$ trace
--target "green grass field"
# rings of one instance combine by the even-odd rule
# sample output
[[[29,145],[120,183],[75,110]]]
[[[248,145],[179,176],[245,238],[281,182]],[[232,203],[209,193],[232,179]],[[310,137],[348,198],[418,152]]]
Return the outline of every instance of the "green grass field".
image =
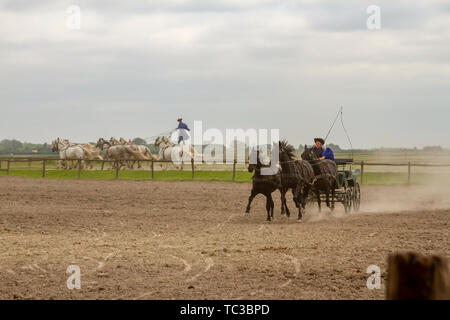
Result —
[[[421,163],[435,162],[448,163],[448,154],[444,153],[431,157],[429,153],[417,152],[385,153],[374,152],[362,154],[355,153],[353,158],[357,161],[374,162],[391,162],[395,163],[409,161]],[[407,167],[381,166],[372,166],[366,165],[364,171],[364,185],[407,185]],[[450,167],[412,167],[411,184],[450,184]],[[198,164],[195,170],[194,181],[232,181],[232,165],[222,164],[209,165],[205,164]],[[10,162],[10,175],[23,177],[42,178],[42,161],[35,161],[31,162]],[[159,165],[155,163],[154,180],[192,181],[191,165],[186,165],[184,171],[174,170],[170,163],[167,171],[161,171]],[[97,170],[82,170],[80,179],[87,180],[115,180],[115,172],[107,169],[110,165],[105,163],[105,170],[101,170],[101,161],[95,161],[94,165]],[[56,170],[56,160],[46,160],[46,178],[53,179],[77,179],[77,170]],[[143,162],[143,169],[137,170],[121,170],[119,174],[119,180],[151,180],[150,163]],[[245,164],[237,164],[235,182],[251,182],[251,174],[247,172]],[[336,158],[349,158],[351,154],[336,154]],[[0,159],[1,169],[6,169],[6,161]],[[6,171],[0,171],[0,176],[6,175]],[[354,165],[352,169],[359,169],[360,165]]]
[[[364,175],[364,185],[407,185],[407,173],[395,172],[366,172]],[[442,184],[446,180],[445,184],[449,184],[450,178],[450,174],[446,174],[444,178],[442,174],[414,173],[411,177],[411,184]],[[195,172],[194,177],[194,181],[232,181],[232,171],[212,171],[200,170]],[[183,171],[170,170],[166,171],[154,171],[154,180],[181,181],[192,181],[192,174],[190,169]],[[115,180],[115,172],[110,170],[81,170],[80,180]],[[147,180],[151,180],[151,171],[147,170],[121,170],[119,173],[119,180],[134,180],[138,181]],[[46,179],[77,179],[77,170],[53,170],[46,170]],[[36,168],[27,169],[21,168],[11,168],[10,172],[10,176],[34,178],[42,178],[42,171]],[[235,182],[244,183],[251,183],[251,174],[246,171],[236,171]],[[7,171],[0,171],[0,176],[5,176]]]
[[[194,181],[232,181],[232,171],[195,171]],[[154,176],[154,180],[188,181],[192,180],[192,174],[190,170],[181,171],[171,170],[166,171],[155,171]],[[80,179],[89,180],[115,180],[115,171],[107,170],[103,171],[99,170],[83,170],[80,175]],[[151,180],[151,171],[145,170],[123,170],[119,172],[119,180]],[[47,170],[45,178],[54,179],[77,179],[77,170]],[[35,178],[42,178],[42,170],[16,169],[11,169],[9,175],[13,176]],[[244,171],[236,171],[235,182],[251,182],[251,174]],[[6,175],[6,171],[0,171],[0,175],[4,176]]]

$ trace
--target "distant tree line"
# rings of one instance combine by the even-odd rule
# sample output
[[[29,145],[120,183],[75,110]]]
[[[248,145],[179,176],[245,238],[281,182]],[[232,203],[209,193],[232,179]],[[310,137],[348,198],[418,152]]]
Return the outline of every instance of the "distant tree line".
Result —
[[[46,154],[45,155],[53,154],[51,150],[51,143],[36,144],[25,142],[21,142],[15,139],[11,140],[4,140],[0,141],[0,155],[12,155]],[[401,152],[410,151],[439,152],[446,152],[447,150],[440,146],[426,146],[421,149],[415,148],[411,149],[399,148],[384,148],[367,150],[369,149],[352,149],[356,153],[382,151],[380,152]],[[152,144],[148,144],[146,140],[138,137],[132,140],[133,144],[146,145],[152,153],[157,154],[160,149]],[[332,148],[335,153],[344,152],[349,152],[349,149],[342,149],[338,144],[329,143],[325,146]],[[298,147],[297,151],[298,155],[304,151],[304,144],[300,144]],[[226,149],[223,145],[223,152],[226,153]],[[203,149],[207,146],[204,144]],[[91,144],[95,144],[92,141]],[[312,145],[308,145],[310,148]],[[247,146],[246,149],[248,151]]]
[[[17,155],[36,154],[52,154],[52,148],[51,144],[46,143],[40,144],[36,144],[24,142],[23,143],[17,140],[5,140],[0,141],[0,154],[12,154]]]

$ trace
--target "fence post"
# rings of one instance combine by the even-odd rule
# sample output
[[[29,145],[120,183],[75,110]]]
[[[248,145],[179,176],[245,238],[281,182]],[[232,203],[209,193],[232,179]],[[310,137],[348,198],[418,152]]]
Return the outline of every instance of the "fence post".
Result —
[[[9,177],[10,169],[10,160],[7,160],[7,174]]]
[[[154,178],[154,162],[152,158],[151,163],[151,167],[152,177],[152,181]]]
[[[102,160],[102,164],[101,168],[102,172],[104,168],[104,160]]]
[[[117,180],[119,177],[119,169],[120,169],[119,165],[119,161],[115,161],[116,166],[116,170],[115,179]]]
[[[46,161],[44,158],[43,162],[42,173],[42,178],[45,178],[46,174]]]
[[[360,182],[361,180],[361,185],[363,185],[364,179],[364,161],[361,161],[361,169],[360,176],[361,174]]]
[[[2,160],[0,158],[0,169],[2,169]]]
[[[235,175],[236,167],[237,159],[234,159],[233,166],[233,170],[232,181],[235,181]]]
[[[192,180],[194,180],[194,160],[195,159],[191,158],[191,162],[192,176]]]
[[[78,169],[77,178],[80,179],[81,169],[81,159],[78,159]]]
[[[408,165],[408,185],[412,184],[411,183],[411,163],[409,160]]]

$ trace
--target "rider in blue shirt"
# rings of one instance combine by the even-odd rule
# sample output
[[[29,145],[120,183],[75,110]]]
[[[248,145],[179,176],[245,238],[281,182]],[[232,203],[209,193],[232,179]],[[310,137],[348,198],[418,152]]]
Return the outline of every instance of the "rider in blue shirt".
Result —
[[[181,141],[185,140],[185,137],[188,138],[188,133],[187,135],[186,130],[189,131],[191,131],[190,130],[186,124],[182,122],[182,118],[177,119],[177,120],[179,123],[177,128],[179,133],[178,142],[179,145]]]
[[[332,161],[336,160],[334,158],[334,154],[331,148],[328,147],[323,151],[322,156],[320,159],[325,159],[334,160]]]
[[[322,138],[315,138],[314,141],[315,141],[315,145],[312,150],[320,160],[328,159],[334,161],[334,154],[331,148],[327,147],[328,148],[323,149],[323,144],[324,146],[325,142]]]

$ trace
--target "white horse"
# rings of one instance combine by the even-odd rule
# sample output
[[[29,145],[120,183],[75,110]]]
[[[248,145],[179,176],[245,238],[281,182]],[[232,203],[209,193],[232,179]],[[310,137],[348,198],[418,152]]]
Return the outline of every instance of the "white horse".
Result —
[[[87,158],[91,160],[94,159],[103,160],[102,156],[100,154],[100,150],[96,148],[96,147],[89,143],[81,144],[72,143],[68,140],[66,139],[61,140],[67,144],[67,145],[72,146],[78,146],[85,150],[85,153],[89,155],[88,156]],[[84,166],[88,167],[93,170],[93,163],[91,162],[87,163],[84,161]],[[72,161],[72,167],[73,165],[73,159]]]
[[[158,160],[162,160],[171,161],[176,169],[183,170],[183,166],[184,162],[192,163],[191,161],[194,157],[194,149],[192,146],[183,144],[181,145],[177,145],[173,143],[166,137],[158,137],[155,141],[154,145],[159,147]],[[164,170],[167,170],[167,162],[165,162],[160,164],[161,168],[163,168],[163,164],[165,164]]]
[[[154,155],[152,153],[148,147],[144,145],[140,145],[134,144],[128,142],[123,138],[121,137],[118,141],[115,137],[111,137],[109,141],[110,145],[113,146],[119,145],[126,146],[130,147],[133,150],[140,153],[148,158],[153,158],[151,159],[157,160],[157,157]],[[130,169],[133,169],[135,162],[137,161],[138,165],[138,168],[141,168],[141,161],[139,160],[128,160],[127,164]]]
[[[151,160],[147,157],[138,150],[133,149],[130,145],[124,145],[120,144],[114,145],[107,141],[102,138],[97,141],[96,147],[103,151],[104,159],[109,160],[116,160],[120,163],[120,167],[124,167],[124,160],[128,165],[131,161],[138,160]],[[113,163],[111,163],[111,168],[113,167]]]
[[[72,160],[72,165],[68,169],[73,169],[73,160],[81,160],[88,159],[92,160],[93,158],[91,154],[88,150],[84,148],[80,145],[75,145],[68,142],[60,138],[55,139],[57,140],[52,141],[52,152],[59,152],[61,161],[59,161],[58,166],[59,167],[65,163],[64,167],[67,167],[67,160]]]

